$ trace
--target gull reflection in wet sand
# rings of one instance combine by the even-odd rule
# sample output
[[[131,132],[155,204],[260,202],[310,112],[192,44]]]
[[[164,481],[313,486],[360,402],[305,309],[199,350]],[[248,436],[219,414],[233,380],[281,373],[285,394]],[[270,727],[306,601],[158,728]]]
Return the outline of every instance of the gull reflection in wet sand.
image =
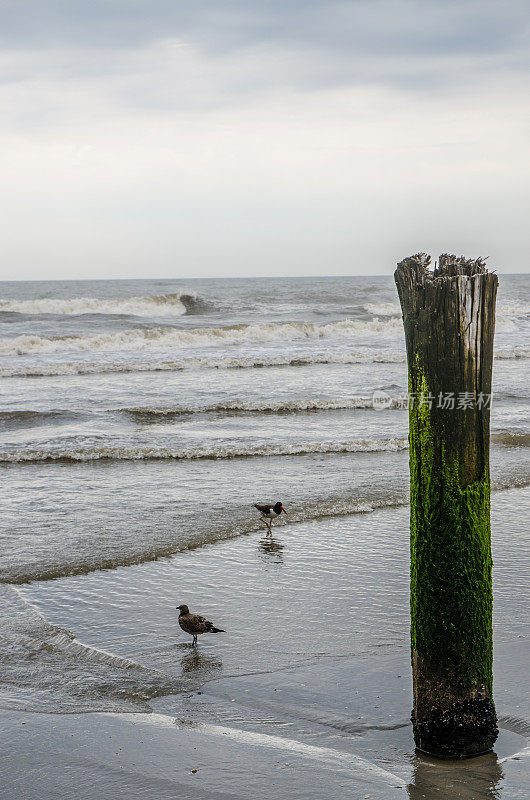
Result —
[[[210,678],[215,675],[221,672],[223,667],[222,661],[218,656],[203,652],[195,647],[188,646],[187,651],[183,656],[181,660],[182,675],[190,677]]]
[[[495,753],[489,753],[485,755],[459,761],[446,761],[433,758],[416,753],[413,763],[414,770],[412,783],[407,787],[410,800],[438,800],[449,797],[453,800],[497,800],[501,797],[500,790],[500,783],[503,778],[502,768]]]
[[[283,564],[283,557],[282,552],[285,546],[285,545],[278,540],[274,539],[272,535],[260,540],[259,545],[260,554],[264,555],[264,559],[270,563],[278,564]]]

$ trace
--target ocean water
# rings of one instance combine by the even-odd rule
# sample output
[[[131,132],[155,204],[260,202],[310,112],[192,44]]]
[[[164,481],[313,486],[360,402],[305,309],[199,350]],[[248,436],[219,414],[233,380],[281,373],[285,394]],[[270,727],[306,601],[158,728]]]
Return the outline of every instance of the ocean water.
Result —
[[[142,711],[210,682],[258,673],[270,675],[319,663],[337,665],[348,659],[388,657],[408,652],[408,480],[407,413],[402,401],[407,385],[402,323],[393,279],[384,277],[165,281],[3,282],[0,286],[0,457],[3,522],[0,538],[0,706],[38,711]],[[530,277],[501,275],[498,301],[492,410],[492,465],[496,603],[496,647],[522,636],[528,569],[518,562],[529,541],[527,527],[530,505]],[[176,624],[175,606],[182,602],[212,618],[227,634],[202,638],[197,654]],[[267,541],[253,503],[280,499],[288,511]],[[255,693],[256,712],[238,715],[242,725],[271,723]],[[307,735],[308,719],[322,722],[326,713],[310,708],[296,735]],[[381,410],[373,400],[382,393],[391,400]]]

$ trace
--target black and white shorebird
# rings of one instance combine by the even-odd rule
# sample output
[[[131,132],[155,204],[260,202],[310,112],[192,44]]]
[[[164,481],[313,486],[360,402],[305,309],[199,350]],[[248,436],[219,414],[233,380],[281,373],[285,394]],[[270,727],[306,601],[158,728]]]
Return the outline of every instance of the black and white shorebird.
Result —
[[[181,629],[193,637],[192,645],[197,645],[197,635],[207,633],[213,633],[226,632],[222,629],[214,627],[213,623],[209,621],[204,617],[190,612],[187,605],[183,604],[175,608],[180,611],[178,620]]]
[[[260,518],[265,524],[268,530],[268,535],[272,535],[271,524],[272,520],[280,516],[283,511],[287,516],[287,513],[283,507],[282,503],[278,501],[274,505],[266,504],[255,504],[255,508],[260,512]]]

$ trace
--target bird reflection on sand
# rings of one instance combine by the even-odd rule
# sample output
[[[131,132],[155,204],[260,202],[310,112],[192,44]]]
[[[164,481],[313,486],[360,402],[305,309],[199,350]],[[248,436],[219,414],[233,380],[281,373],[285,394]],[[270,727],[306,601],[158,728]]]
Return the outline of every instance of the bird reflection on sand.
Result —
[[[450,786],[451,797],[460,800],[498,800],[500,796],[500,784],[503,778],[503,771],[496,754],[492,753],[460,761],[445,761],[432,758],[418,753],[414,756],[414,769],[413,780],[407,788],[409,800],[431,800],[442,797],[446,797]]]
[[[264,556],[264,560],[277,564],[283,564],[283,557],[282,552],[285,546],[282,542],[276,539],[271,535],[268,535],[259,541],[259,547],[260,553]]]
[[[181,657],[181,667],[183,676],[194,677],[200,677],[201,679],[210,678],[222,671],[223,665],[221,659],[216,655],[210,655],[198,650],[190,645],[186,646],[187,652]]]

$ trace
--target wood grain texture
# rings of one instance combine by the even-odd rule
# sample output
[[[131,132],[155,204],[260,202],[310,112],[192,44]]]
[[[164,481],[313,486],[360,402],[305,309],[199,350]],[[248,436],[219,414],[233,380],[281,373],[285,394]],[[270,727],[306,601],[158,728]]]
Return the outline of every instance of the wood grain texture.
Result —
[[[431,272],[429,255],[421,253],[400,262],[394,275],[403,313],[409,376],[409,430],[411,490],[411,632],[414,696],[413,722],[417,746],[426,751],[448,757],[467,756],[490,749],[497,735],[492,694],[492,608],[489,449],[490,403],[497,276],[486,271],[484,260],[472,260],[444,254]]]

